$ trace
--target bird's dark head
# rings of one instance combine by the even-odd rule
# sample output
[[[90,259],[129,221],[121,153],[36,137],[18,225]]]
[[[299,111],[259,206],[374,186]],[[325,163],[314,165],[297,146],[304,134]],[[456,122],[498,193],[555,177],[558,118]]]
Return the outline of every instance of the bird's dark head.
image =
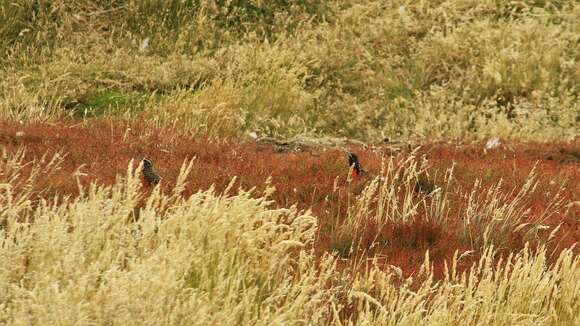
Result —
[[[355,165],[359,163],[357,155],[351,152],[348,152],[348,162],[349,166],[351,166]]]
[[[145,157],[142,161],[143,163],[143,167],[147,169],[152,168],[153,166],[152,162],[150,162],[152,161],[146,158]]]

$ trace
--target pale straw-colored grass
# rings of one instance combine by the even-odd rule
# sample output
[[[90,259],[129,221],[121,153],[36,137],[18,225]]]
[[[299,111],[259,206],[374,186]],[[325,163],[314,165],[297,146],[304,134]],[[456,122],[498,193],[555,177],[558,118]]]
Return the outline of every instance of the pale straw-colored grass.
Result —
[[[383,161],[380,173],[375,176],[369,176],[370,182],[366,185],[361,194],[357,196],[349,207],[345,221],[344,226],[348,232],[356,231],[371,220],[379,229],[388,222],[403,223],[410,222],[419,215],[421,208],[426,206],[427,197],[432,199],[430,205],[433,209],[427,218],[432,218],[438,223],[445,223],[445,207],[444,198],[436,194],[442,191],[435,187],[428,192],[419,190],[420,175],[425,175],[427,171],[427,161],[419,159],[412,155],[397,163],[393,157]]]
[[[580,313],[580,258],[570,250],[563,251],[554,263],[548,263],[546,249],[541,247],[533,251],[527,248],[504,259],[494,259],[497,254],[492,245],[486,248],[480,260],[468,272],[458,273],[456,267],[462,255],[457,254],[441,282],[434,282],[427,251],[421,275],[392,283],[402,275],[374,266],[366,272],[353,275],[336,269],[334,258],[325,255],[317,264],[312,248],[317,226],[317,219],[309,213],[290,208],[273,208],[268,198],[271,188],[261,196],[240,189],[234,196],[215,193],[212,189],[184,197],[180,194],[193,163],[185,162],[173,191],[162,193],[155,188],[137,215],[135,209],[142,195],[138,176],[131,165],[115,185],[82,187],[79,198],[65,198],[59,201],[48,198],[31,203],[29,188],[18,186],[18,179],[14,177],[27,164],[20,154],[3,153],[0,162],[0,273],[0,323],[12,325],[95,324],[207,325],[258,324],[357,324],[406,325],[429,324],[549,325],[578,324]],[[32,163],[35,171],[44,165],[56,167],[59,157]],[[35,181],[34,173],[25,183],[30,187]]]
[[[532,140],[568,140],[577,137],[579,102],[580,61],[578,45],[580,6],[573,0],[511,2],[459,0],[437,1],[311,1],[296,3],[259,1],[215,3],[211,1],[78,1],[71,2],[53,1],[37,7],[32,3],[0,2],[0,39],[0,117],[18,121],[57,120],[67,115],[96,108],[99,114],[119,115],[170,125],[179,123],[181,131],[193,134],[240,136],[253,131],[265,136],[291,137],[298,135],[337,136],[369,140],[423,137],[434,139],[454,139],[495,137]],[[151,101],[147,105],[123,100],[136,94]],[[105,91],[114,92],[120,100],[116,102],[100,95]]]
[[[564,210],[565,203],[560,194],[561,189],[553,194],[548,193],[544,194],[546,205],[541,212],[532,214],[531,199],[537,192],[538,183],[535,169],[533,169],[520,188],[514,188],[509,191],[503,190],[502,181],[496,183],[487,189],[483,189],[481,181],[477,180],[467,196],[467,202],[462,213],[463,225],[461,236],[474,243],[480,243],[500,245],[517,232],[523,232],[528,241],[537,236],[539,230],[550,228],[544,225],[545,220],[560,210]]]

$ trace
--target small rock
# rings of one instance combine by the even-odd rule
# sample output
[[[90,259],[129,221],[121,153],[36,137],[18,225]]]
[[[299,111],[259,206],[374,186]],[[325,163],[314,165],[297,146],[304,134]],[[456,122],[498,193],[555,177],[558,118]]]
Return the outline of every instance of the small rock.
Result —
[[[403,5],[401,5],[398,9],[399,16],[400,15],[402,16],[405,15],[406,11],[406,7]]]
[[[145,38],[142,42],[140,46],[140,51],[142,51],[146,50],[149,46],[149,40],[151,40],[147,37],[148,38]]]
[[[259,138],[258,137],[257,133],[255,132],[251,132],[248,134],[250,138],[255,139]]]
[[[495,137],[494,138],[490,138],[485,145],[485,149],[490,150],[495,148],[499,146],[500,145],[500,141],[499,138]]]
[[[15,136],[18,138],[21,138],[25,136],[25,133],[22,131],[18,131]]]

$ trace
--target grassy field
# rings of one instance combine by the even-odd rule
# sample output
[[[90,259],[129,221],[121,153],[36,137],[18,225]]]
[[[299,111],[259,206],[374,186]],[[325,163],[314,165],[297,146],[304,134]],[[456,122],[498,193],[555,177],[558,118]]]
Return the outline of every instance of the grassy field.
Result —
[[[23,0],[0,3],[0,325],[128,324],[175,325],[350,325],[580,325],[580,119],[580,7],[576,1],[499,1],[491,0],[405,1],[336,0],[278,1],[233,0],[63,1]],[[151,159],[162,180],[158,187],[144,185],[139,159],[143,155]],[[366,173],[352,177],[345,152],[356,152]]]
[[[182,132],[218,137],[243,135],[250,131],[265,135],[290,136],[301,134],[342,136],[361,139],[424,137],[446,139],[480,138],[490,136],[543,141],[575,138],[580,109],[577,99],[580,82],[579,8],[575,1],[522,1],[506,2],[490,0],[423,1],[302,1],[76,1],[4,1],[0,13],[0,60],[3,76],[0,81],[0,116],[17,121],[55,120],[68,116],[114,115],[165,124],[177,124]]]

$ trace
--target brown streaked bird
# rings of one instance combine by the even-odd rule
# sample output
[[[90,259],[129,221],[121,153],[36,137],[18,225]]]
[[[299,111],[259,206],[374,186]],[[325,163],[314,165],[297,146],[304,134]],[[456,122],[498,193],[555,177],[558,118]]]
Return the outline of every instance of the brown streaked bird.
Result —
[[[143,179],[146,185],[151,187],[157,185],[160,181],[160,177],[155,171],[153,167],[153,164],[151,160],[146,158],[142,158],[141,160],[143,164],[142,169],[142,171]]]

